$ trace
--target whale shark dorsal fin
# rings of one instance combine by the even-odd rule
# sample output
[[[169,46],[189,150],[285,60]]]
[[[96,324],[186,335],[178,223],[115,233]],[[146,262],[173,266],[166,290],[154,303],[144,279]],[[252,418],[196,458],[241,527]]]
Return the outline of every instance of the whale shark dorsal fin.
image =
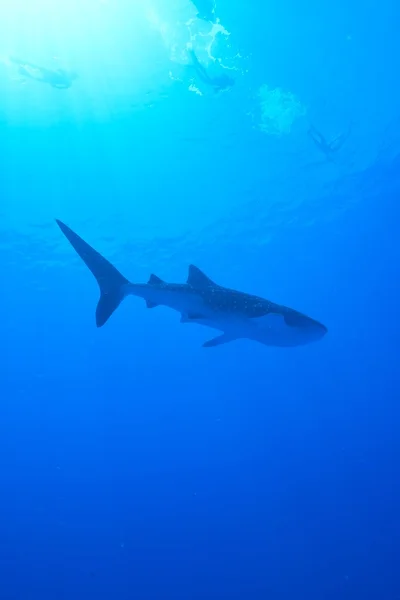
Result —
[[[157,284],[161,284],[165,282],[155,274],[151,274],[148,281],[148,284],[153,284],[153,285]]]
[[[187,280],[187,284],[197,288],[206,288],[211,286],[214,287],[217,285],[197,267],[193,265],[189,265],[189,271]]]

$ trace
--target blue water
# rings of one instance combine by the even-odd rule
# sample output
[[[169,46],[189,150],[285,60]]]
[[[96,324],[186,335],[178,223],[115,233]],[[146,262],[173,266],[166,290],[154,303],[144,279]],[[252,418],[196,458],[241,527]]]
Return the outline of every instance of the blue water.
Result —
[[[0,600],[205,600],[399,600],[399,438],[399,312],[400,86],[398,81],[400,9],[392,1],[339,3],[217,0],[220,31],[198,18],[190,0],[94,0],[61,2],[17,0],[0,6],[0,311],[2,316],[0,344]],[[201,347],[215,332],[197,325],[180,324],[178,314],[166,308],[147,309],[141,299],[127,298],[101,330],[94,326],[97,284],[54,223],[55,217],[64,221],[117,266],[131,281],[146,281],[153,272],[167,281],[184,282],[191,262],[221,285],[253,293],[304,312],[324,323],[330,331],[322,341],[298,348],[271,348],[243,339],[210,350]],[[10,57],[52,70],[63,68],[79,74],[67,90],[25,76]],[[219,93],[199,80],[188,58],[189,43],[211,77],[228,73],[236,84]],[[312,124],[330,141],[349,130],[349,137],[330,161],[308,135]]]

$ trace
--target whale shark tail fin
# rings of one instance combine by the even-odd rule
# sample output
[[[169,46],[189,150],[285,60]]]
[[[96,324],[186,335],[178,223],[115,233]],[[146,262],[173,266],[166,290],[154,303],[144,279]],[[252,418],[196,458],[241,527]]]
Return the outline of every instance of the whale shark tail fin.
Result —
[[[61,221],[55,220],[65,236],[97,280],[100,290],[100,298],[97,305],[96,312],[96,323],[97,327],[103,326],[122,301],[125,295],[125,289],[129,282],[112,264]]]

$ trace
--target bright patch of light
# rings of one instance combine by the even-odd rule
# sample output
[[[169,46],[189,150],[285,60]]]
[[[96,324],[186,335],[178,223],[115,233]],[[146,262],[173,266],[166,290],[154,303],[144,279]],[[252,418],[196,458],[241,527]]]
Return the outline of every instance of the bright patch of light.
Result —
[[[260,87],[258,95],[259,103],[258,114],[256,118],[258,127],[263,132],[270,135],[276,135],[289,134],[293,124],[296,120],[306,114],[306,108],[301,103],[299,99],[292,92],[286,91],[280,88],[270,88],[266,83]]]
[[[196,94],[197,95],[201,96],[203,95],[201,91],[194,83],[190,84],[188,90]]]
[[[110,112],[130,107],[135,100],[151,86],[155,89],[160,78],[160,62],[164,57],[165,52],[155,35],[147,16],[152,4],[150,0],[0,0],[0,87],[7,92],[0,98],[0,110],[9,117],[27,116],[27,110],[32,117],[42,115],[45,121],[64,118],[67,111],[71,111],[71,107],[84,118],[84,113],[91,113],[96,116],[106,115]],[[76,72],[79,78],[64,95],[48,86],[25,77],[18,64],[25,63],[51,70],[61,69]],[[165,0],[165,7],[171,2],[175,0]]]
[[[170,69],[169,74],[172,81],[186,82],[188,91],[203,95],[196,82],[196,76],[190,68],[192,64],[192,58],[189,51],[193,50],[204,69],[210,69],[210,75],[218,75],[225,69],[242,72],[239,66],[239,62],[242,57],[238,51],[233,51],[230,42],[230,33],[217,17],[215,24],[198,18],[196,9],[190,1],[186,2],[185,9],[180,10],[179,14],[175,12],[175,18],[171,18],[171,11],[167,10],[165,3],[159,1],[157,5],[155,2],[147,12],[147,17],[151,26],[158,34],[168,53],[169,61],[176,65],[176,69]]]
[[[117,56],[124,44],[128,42],[128,35],[135,42],[129,46],[136,51],[142,47],[146,37],[144,11],[145,2],[116,3],[111,0],[42,0],[12,0],[14,1],[2,0],[0,4],[0,23],[1,55],[7,53],[17,55],[28,53],[27,60],[35,57],[51,58],[55,60],[83,60],[87,51],[91,54],[90,58],[96,62],[96,57],[103,58],[109,53],[112,47]]]
[[[186,20],[178,20],[174,22],[170,22],[162,15],[162,11],[157,11],[153,5],[147,12],[147,18],[152,27],[158,32],[170,54],[170,59],[174,62],[185,65],[190,63],[187,50],[193,48],[202,61],[205,66],[211,61],[216,61],[213,51],[223,37],[225,45],[230,33],[219,21],[212,23],[203,20],[192,16]]]
[[[42,122],[47,125],[68,120],[109,119],[114,115],[153,105],[160,97],[165,87],[184,82],[189,91],[196,91],[196,78],[189,66],[191,62],[188,49],[193,48],[204,68],[238,70],[239,54],[230,47],[230,34],[219,20],[214,24],[197,18],[197,11],[191,0],[0,0],[0,86],[3,92],[0,98],[0,110],[8,122]],[[51,83],[39,80],[43,70],[77,75],[65,89],[59,89]]]

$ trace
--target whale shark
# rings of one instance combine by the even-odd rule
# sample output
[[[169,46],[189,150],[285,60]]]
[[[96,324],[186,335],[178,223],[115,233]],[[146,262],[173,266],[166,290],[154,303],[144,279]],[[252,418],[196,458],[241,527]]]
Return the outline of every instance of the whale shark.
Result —
[[[268,346],[285,347],[300,346],[323,339],[328,329],[321,323],[291,308],[274,303],[264,298],[224,287],[216,283],[194,265],[190,265],[186,283],[168,283],[152,273],[147,283],[132,283],[112,264],[64,223],[55,220],[62,232],[96,279],[100,290],[100,296],[96,310],[96,325],[101,328],[107,321],[125,297],[132,295],[143,299],[149,309],[162,305],[173,309],[181,314],[181,323],[195,323],[217,330],[220,334],[204,343],[203,347],[214,347],[239,339],[249,339]]]

